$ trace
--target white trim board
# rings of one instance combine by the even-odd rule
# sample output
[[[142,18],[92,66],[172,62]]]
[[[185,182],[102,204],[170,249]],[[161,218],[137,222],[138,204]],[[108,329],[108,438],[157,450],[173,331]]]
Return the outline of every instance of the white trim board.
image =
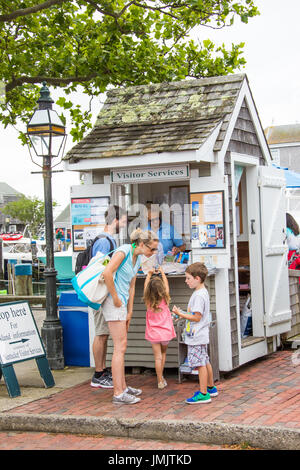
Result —
[[[300,147],[300,142],[293,142],[291,143],[283,143],[273,144],[269,144],[270,149],[276,149],[288,147]]]
[[[215,276],[216,310],[216,314],[218,333],[218,341],[219,363],[219,370],[224,372],[232,370],[232,351],[231,334],[230,311],[229,288],[229,282],[228,269],[219,269]]]
[[[196,150],[193,151],[169,152],[146,154],[141,156],[121,157],[116,157],[94,158],[84,159],[77,163],[71,163],[67,161],[64,161],[65,171],[85,171],[99,169],[123,168],[150,167],[165,164],[171,164],[192,162],[196,162],[197,160]]]
[[[234,152],[230,152],[231,162],[236,163],[234,162],[240,163],[244,166],[248,166],[259,165],[259,157],[247,155],[248,154],[242,154]]]
[[[241,349],[239,356],[239,364],[240,366],[258,358],[259,357],[266,356],[268,353],[267,341],[266,339],[264,340],[256,343],[245,347]]]
[[[110,197],[111,195],[111,185],[109,184],[85,184],[83,185],[72,185],[70,188],[70,198],[91,197]]]

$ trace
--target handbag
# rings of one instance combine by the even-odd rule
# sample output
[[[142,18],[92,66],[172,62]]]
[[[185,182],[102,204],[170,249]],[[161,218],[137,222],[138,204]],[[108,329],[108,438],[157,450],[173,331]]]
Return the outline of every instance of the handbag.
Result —
[[[109,253],[105,256],[102,252],[98,252],[90,261],[86,268],[78,273],[71,281],[74,289],[77,293],[78,299],[92,308],[98,310],[105,300],[109,293],[109,292],[104,280],[103,273],[110,260]],[[120,265],[118,269],[124,264],[128,257],[129,253],[128,254]]]

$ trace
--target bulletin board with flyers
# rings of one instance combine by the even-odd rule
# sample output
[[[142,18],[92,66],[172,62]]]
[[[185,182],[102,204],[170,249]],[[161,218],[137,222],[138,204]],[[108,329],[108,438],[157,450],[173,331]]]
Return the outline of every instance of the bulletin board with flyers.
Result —
[[[71,205],[72,230],[73,238],[73,251],[78,252],[84,250],[94,239],[98,235],[102,232],[105,225],[105,212],[108,208],[110,201],[110,197],[97,197],[93,198],[71,198]]]
[[[191,236],[193,244],[193,247],[198,247],[204,249],[214,248],[212,249],[225,248],[226,244],[225,235],[224,200],[224,191],[213,191],[209,192],[190,193],[191,215]]]

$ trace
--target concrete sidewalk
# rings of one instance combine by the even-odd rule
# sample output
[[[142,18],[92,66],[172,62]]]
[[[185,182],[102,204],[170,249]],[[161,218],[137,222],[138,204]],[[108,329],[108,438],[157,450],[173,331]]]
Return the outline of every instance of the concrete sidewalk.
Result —
[[[22,396],[12,399],[8,397],[3,378],[0,383],[0,431],[9,430],[77,433],[93,435],[99,434],[131,438],[168,440],[217,444],[235,444],[245,442],[254,447],[269,449],[300,449],[300,351],[284,350],[257,360],[223,377],[217,385],[219,394],[210,404],[190,406],[185,403],[185,398],[192,395],[197,388],[197,377],[191,376],[180,385],[177,380],[177,376],[166,373],[168,387],[158,391],[155,375],[127,375],[128,384],[143,389],[142,402],[131,406],[118,406],[112,404],[112,391],[89,387],[93,369],[70,367],[60,371],[52,371],[56,384],[53,388],[45,389],[34,361],[15,365],[16,374],[20,385]]]

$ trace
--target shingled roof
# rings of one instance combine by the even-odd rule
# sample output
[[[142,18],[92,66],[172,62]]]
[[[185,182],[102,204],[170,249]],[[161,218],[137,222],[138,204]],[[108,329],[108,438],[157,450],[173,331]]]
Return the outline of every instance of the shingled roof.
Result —
[[[156,152],[156,153],[199,149],[215,128],[222,120],[222,125],[215,146],[215,150],[220,150],[224,136],[240,90],[246,74],[224,76],[139,86],[112,90],[108,92],[106,101],[91,132],[68,152],[64,159],[75,163],[82,159],[128,156],[136,156]]]
[[[269,145],[281,144],[286,143],[300,143],[300,124],[292,124],[275,126],[271,126],[265,129],[265,134]]]

